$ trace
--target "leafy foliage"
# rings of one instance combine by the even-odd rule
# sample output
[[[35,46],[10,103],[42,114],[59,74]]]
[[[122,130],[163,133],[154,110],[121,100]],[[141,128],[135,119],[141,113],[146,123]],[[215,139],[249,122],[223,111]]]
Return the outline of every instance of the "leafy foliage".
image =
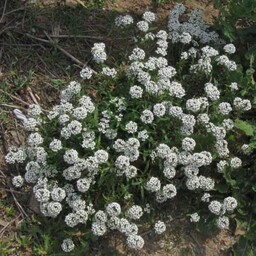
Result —
[[[177,72],[173,85],[177,86],[172,92],[164,89],[156,93],[153,88],[147,88],[143,77],[145,70],[139,69],[127,76],[131,64],[146,65],[148,59],[156,53],[165,56],[165,48],[159,50],[161,45],[166,45],[164,32],[157,41],[158,46],[143,35],[143,26],[138,26],[135,34],[128,26],[127,32],[123,32],[137,35],[135,53],[129,56],[125,53],[121,60],[108,60],[105,64],[105,44],[95,44],[94,59],[99,65],[92,64],[98,74],[91,71],[93,75],[90,81],[82,82],[82,89],[73,93],[81,84],[71,82],[67,89],[61,91],[61,102],[50,114],[42,113],[31,115],[34,107],[38,110],[39,106],[31,106],[27,117],[36,119],[38,126],[29,130],[33,136],[38,132],[44,141],[38,143],[34,142],[26,148],[16,148],[13,153],[22,153],[23,149],[28,156],[25,163],[20,165],[22,170],[26,169],[25,180],[29,183],[37,183],[34,187],[44,218],[30,228],[31,238],[18,241],[23,247],[32,246],[38,255],[63,255],[56,253],[60,248],[58,241],[52,240],[52,236],[62,239],[72,236],[75,244],[79,244],[74,251],[78,255],[90,250],[91,242],[95,241],[100,234],[88,227],[94,224],[102,224],[94,213],[90,213],[87,224],[66,225],[63,220],[71,212],[78,215],[73,196],[85,201],[87,206],[91,203],[97,212],[104,211],[107,205],[117,201],[122,205],[122,219],[131,216],[129,212],[132,207],[140,205],[146,208],[150,204],[150,215],[142,217],[137,223],[138,227],[145,225],[153,226],[156,218],[166,219],[167,199],[161,193],[157,202],[154,188],[150,191],[148,183],[152,178],[158,177],[163,187],[171,185],[179,191],[177,198],[186,202],[186,209],[179,209],[191,217],[193,212],[200,213],[201,219],[198,223],[198,229],[208,234],[217,231],[216,218],[226,215],[231,219],[231,228],[236,226],[236,231],[242,238],[236,246],[245,255],[252,253],[251,245],[255,242],[254,228],[255,210],[255,164],[250,160],[254,155],[252,151],[242,154],[241,145],[249,140],[249,148],[253,149],[256,142],[255,123],[250,116],[253,111],[244,114],[243,108],[235,107],[229,117],[235,119],[234,128],[232,122],[229,128],[224,125],[226,113],[220,110],[221,103],[233,103],[234,97],[245,97],[255,102],[254,59],[254,47],[246,55],[251,64],[244,75],[243,66],[236,66],[231,57],[227,62],[220,63],[219,52],[215,53],[214,48],[203,48],[203,44],[197,44],[195,56],[186,58],[192,44],[191,38],[186,33],[180,35],[175,39],[175,34],[169,42],[170,46],[166,54],[167,65],[174,65]],[[102,149],[108,151],[109,159],[100,163],[100,168],[89,167],[90,162],[86,163],[82,176],[93,180],[90,190],[84,191],[77,189],[76,178],[71,176],[80,168],[79,161],[95,157]],[[183,122],[182,117],[158,112],[154,106],[158,105],[169,110],[172,106],[179,107],[189,116],[205,114],[212,122],[203,124],[199,122],[191,128],[192,119],[187,125],[190,129],[181,128]],[[58,215],[49,206],[55,199],[42,199],[38,191],[44,189],[44,193],[52,192],[57,186],[63,187],[68,195]],[[138,158],[130,154],[135,145],[127,143],[136,133],[126,126],[131,121],[145,127],[149,138],[141,140]],[[95,109],[82,119],[74,114],[75,108],[83,96],[87,96],[89,91],[93,100]],[[196,167],[186,157],[192,155],[194,150],[208,163],[199,164],[201,177],[186,173],[187,164]],[[66,137],[61,132],[67,122],[80,120],[84,130]],[[125,168],[116,167],[120,151],[129,159],[136,171],[136,175],[129,174]],[[175,174],[171,177],[161,171],[168,165],[168,159],[176,154],[179,163],[175,167]],[[173,71],[172,67],[166,70],[158,67],[148,71],[154,83],[159,81],[165,72]],[[105,121],[109,126],[107,130],[117,134],[126,146],[125,150],[118,151],[115,147],[115,137],[103,130]],[[230,154],[221,155],[221,150],[216,149],[217,142],[222,141],[224,137],[230,144]],[[237,211],[226,210],[222,201],[233,197],[238,201]],[[33,181],[33,173],[28,174],[29,163],[36,161],[41,165],[36,174],[40,177]],[[141,117],[144,110],[153,110],[154,121],[148,123]],[[144,96],[131,95],[131,88],[138,83],[144,90]],[[214,199],[218,200],[224,213],[210,208],[208,203]],[[229,164],[224,170],[217,172],[215,167],[223,157]],[[50,145],[55,137],[62,140],[63,146],[56,151]],[[74,149],[81,158],[77,163],[75,153],[67,162],[64,155]],[[214,83],[216,95],[207,94],[206,83]],[[94,139],[94,147],[82,146],[84,137]],[[231,162],[235,155],[239,156],[243,161],[243,165],[232,166]],[[192,150],[180,145],[187,140],[196,142]],[[13,183],[18,189],[22,181],[22,176],[13,178]],[[201,197],[206,190],[211,192],[211,199],[203,201]],[[198,178],[199,186],[189,185],[190,177]],[[232,82],[237,82],[239,90],[232,91],[229,87]],[[116,66],[117,76],[108,75],[113,72],[106,66]],[[208,61],[211,65],[210,71],[204,70],[204,61]],[[162,153],[160,145],[164,145],[169,155],[167,157]],[[19,158],[13,160],[10,153],[6,159],[11,162],[20,162]],[[69,121],[60,122],[64,112]],[[188,163],[182,162],[182,154],[185,150],[185,159]],[[157,34],[156,28],[150,28],[150,32]],[[46,153],[47,161],[39,160]],[[142,48],[146,57],[139,57],[139,53],[143,55]],[[167,75],[168,80],[176,75]],[[92,130],[93,135],[84,133]],[[221,223],[226,229],[229,224]],[[178,90],[181,96],[175,97]],[[20,87],[25,85],[19,80]],[[198,102],[202,105],[195,109]],[[180,87],[175,82],[183,83]],[[185,38],[187,42],[180,42]]]
[[[218,25],[220,26],[221,30],[227,38],[229,38],[232,42],[239,38],[244,44],[247,37],[251,36],[255,36],[256,20],[256,2],[253,0],[228,0],[224,1],[220,0],[215,0],[215,7],[221,12],[217,19]]]

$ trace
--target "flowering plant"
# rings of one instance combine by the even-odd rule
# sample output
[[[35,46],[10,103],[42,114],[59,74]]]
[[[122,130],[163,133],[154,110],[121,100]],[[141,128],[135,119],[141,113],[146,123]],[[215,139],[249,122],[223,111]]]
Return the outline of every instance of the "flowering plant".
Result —
[[[45,217],[63,220],[66,229],[74,230],[78,229],[98,237],[102,236],[112,230],[117,230],[125,235],[128,248],[141,249],[145,241],[140,234],[139,227],[152,217],[152,225],[158,235],[166,230],[165,220],[159,210],[163,206],[169,206],[176,197],[182,198],[188,194],[191,208],[182,211],[189,214],[191,222],[197,222],[204,217],[204,213],[214,217],[217,226],[221,228],[229,228],[229,216],[237,206],[237,201],[232,195],[224,196],[218,193],[217,189],[230,169],[239,169],[243,164],[229,145],[234,127],[234,118],[242,113],[251,109],[251,102],[239,96],[239,84],[235,81],[237,66],[231,56],[237,51],[234,45],[225,43],[203,23],[199,12],[193,12],[186,24],[179,23],[179,17],[184,11],[184,5],[178,5],[171,11],[168,26],[168,31],[151,29],[151,24],[157,19],[153,12],[145,12],[141,20],[136,23],[135,29],[137,34],[135,47],[117,68],[112,68],[108,64],[107,48],[104,43],[95,43],[91,51],[96,66],[95,71],[87,67],[81,70],[82,83],[73,81],[60,93],[60,103],[54,106],[51,111],[45,112],[37,105],[31,105],[22,121],[25,129],[29,132],[26,145],[16,148],[12,147],[6,157],[8,164],[20,163],[24,165],[26,174],[13,177],[13,185],[20,188],[25,182],[33,185],[33,192],[40,205],[40,211]],[[115,24],[122,29],[131,29],[135,21],[130,15],[117,17]],[[64,237],[61,247],[66,253],[72,251],[75,246],[71,237]],[[91,97],[83,84],[90,84],[96,91],[96,97]]]

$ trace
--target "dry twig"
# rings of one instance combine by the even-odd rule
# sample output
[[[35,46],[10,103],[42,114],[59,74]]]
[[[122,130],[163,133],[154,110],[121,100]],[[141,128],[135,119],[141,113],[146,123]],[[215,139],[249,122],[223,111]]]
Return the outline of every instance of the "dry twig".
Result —
[[[0,91],[6,95],[7,95],[12,98],[18,101],[27,106],[31,105],[30,104],[15,96],[4,91],[5,90],[0,89]]]
[[[17,222],[16,221],[21,215],[20,213],[17,217],[7,223],[0,231],[0,237],[2,237],[4,233],[8,226],[10,226],[13,222]]]
[[[0,106],[12,108],[16,109],[14,108],[24,109],[25,111],[25,108],[21,106],[9,104],[3,103],[1,103]]]
[[[1,24],[2,22],[2,21],[4,18],[6,9],[7,3],[8,0],[5,0],[4,7],[3,6],[3,11],[0,21]]]
[[[10,191],[14,200],[15,204],[20,212],[23,218],[29,217],[28,216],[28,215],[18,201],[14,194],[13,190],[11,186],[9,186]]]
[[[34,102],[35,104],[39,105],[39,104],[34,94],[33,93],[31,88],[29,87],[28,86],[27,90],[31,98]]]
[[[79,35],[55,35],[51,34],[53,35],[48,35],[52,38],[83,38],[88,39],[103,40],[111,40],[113,39],[100,37],[95,36],[91,36]]]
[[[50,44],[54,45],[57,49],[59,49],[62,53],[68,57],[74,62],[79,65],[80,68],[86,67],[87,65],[75,57],[60,46],[56,43],[46,31],[44,31],[45,36],[49,39],[48,40],[36,37],[32,35],[27,33],[25,34],[26,36],[39,41]],[[94,73],[96,73],[96,71],[95,71],[89,67]],[[58,37],[57,35],[56,37]]]
[[[44,39],[40,38],[39,38],[28,33],[25,34],[25,35],[30,38],[34,39],[41,42],[48,43],[49,43],[49,40]]]
[[[0,139],[2,140],[3,150],[4,155],[8,154],[7,153],[7,147],[5,139],[5,131],[4,126],[1,122],[0,127]],[[8,165],[7,166],[8,168]]]
[[[84,63],[83,63],[68,52],[61,47],[53,40],[52,39],[45,30],[44,33],[49,40],[49,42],[55,45],[57,49],[58,49],[63,53],[70,58],[76,63],[82,66],[84,66]]]

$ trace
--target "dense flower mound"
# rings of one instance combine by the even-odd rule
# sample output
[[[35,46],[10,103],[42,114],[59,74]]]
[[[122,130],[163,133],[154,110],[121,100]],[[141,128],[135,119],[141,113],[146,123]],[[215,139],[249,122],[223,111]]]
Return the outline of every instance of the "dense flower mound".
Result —
[[[171,202],[175,197],[182,196],[187,193],[202,209],[193,209],[190,215],[190,221],[197,222],[204,218],[199,214],[203,210],[216,217],[216,225],[222,228],[228,228],[230,215],[238,205],[236,199],[229,195],[222,199],[214,189],[227,169],[241,168],[242,162],[229,147],[229,136],[233,131],[235,116],[251,109],[250,101],[239,96],[239,86],[232,77],[238,67],[231,57],[235,50],[234,45],[222,45],[218,50],[207,44],[219,37],[214,33],[209,33],[198,12],[194,12],[185,24],[178,23],[178,18],[185,9],[180,4],[171,11],[169,22],[169,33],[163,30],[155,31],[151,29],[151,25],[156,19],[155,13],[145,12],[142,20],[136,23],[132,17],[128,15],[118,17],[114,23],[123,30],[135,29],[138,34],[135,47],[119,67],[113,68],[108,66],[107,48],[104,43],[95,43],[91,52],[94,60],[98,65],[95,72],[85,67],[80,74],[85,81],[80,84],[74,81],[61,91],[59,104],[48,112],[42,111],[39,105],[31,105],[22,120],[24,127],[29,133],[26,145],[17,148],[12,147],[6,157],[7,164],[24,163],[25,173],[13,178],[13,185],[19,188],[25,183],[32,184],[34,194],[40,205],[41,212],[45,217],[62,219],[66,227],[90,231],[94,236],[102,236],[112,230],[117,230],[125,235],[128,247],[135,249],[141,249],[145,243],[138,228],[152,215],[156,218],[152,226],[157,234],[162,234],[167,228],[165,221],[157,210],[160,206]],[[85,93],[83,83],[104,86],[107,93],[100,95],[101,99],[96,101]],[[66,252],[71,252],[76,246],[70,237],[66,237],[60,247]],[[115,88],[109,91],[114,83]],[[172,58],[173,54],[179,58]]]

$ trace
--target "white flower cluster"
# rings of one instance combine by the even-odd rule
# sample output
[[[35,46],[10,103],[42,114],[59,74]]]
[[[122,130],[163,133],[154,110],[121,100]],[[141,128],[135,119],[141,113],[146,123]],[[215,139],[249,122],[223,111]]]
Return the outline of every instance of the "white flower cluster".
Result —
[[[236,51],[236,47],[232,44],[226,44],[223,48],[226,53],[230,54],[234,54]]]
[[[143,19],[149,23],[156,21],[156,14],[152,12],[148,11],[144,12],[144,13],[142,17]]]
[[[102,73],[103,74],[110,77],[114,78],[117,74],[116,70],[114,68],[104,67],[103,66]]]
[[[20,175],[13,177],[12,182],[13,185],[18,188],[22,187],[24,183],[24,178]]]
[[[124,27],[129,25],[133,23],[134,21],[132,17],[133,16],[127,15],[123,15],[125,16],[118,16],[115,20],[115,25],[120,27]]]
[[[91,52],[93,56],[93,60],[97,63],[102,63],[106,61],[107,57],[105,50],[105,44],[103,43],[94,43],[94,45],[91,50]]]
[[[190,70],[191,72],[198,73],[203,73],[207,75],[210,75],[213,69],[213,65],[218,65],[224,67],[229,71],[235,71],[237,68],[236,62],[232,60],[230,60],[228,56],[224,55],[220,55],[218,51],[211,47],[207,45],[200,50],[202,51],[197,51],[197,55],[200,56],[196,64],[191,65]],[[209,83],[205,85],[207,86],[206,90],[209,91],[209,96],[211,99],[211,91],[216,95],[212,98],[217,98],[216,92],[218,95],[217,88],[212,87],[210,83]],[[186,59],[188,59],[188,53],[185,58]]]
[[[190,42],[192,37],[195,41],[199,41],[200,43],[204,44],[212,42],[217,43],[223,42],[220,39],[218,34],[214,31],[210,31],[208,27],[203,20],[203,15],[202,11],[198,10],[193,10],[190,15],[187,21],[182,23],[180,21],[180,17],[185,13],[186,9],[183,4],[176,4],[170,12],[168,24],[169,33],[169,37],[173,43],[180,42],[186,44]],[[191,36],[184,35],[185,33]]]
[[[216,221],[218,227],[222,229],[228,229],[229,227],[229,218],[226,216],[223,215],[227,213],[232,213],[237,206],[238,204],[236,199],[232,197],[226,197],[223,201],[223,203],[220,202],[216,200],[211,201],[209,205],[208,206],[209,210],[214,214],[218,216],[218,218]]]
[[[74,243],[73,243],[72,239],[68,238],[66,239],[64,239],[61,245],[62,250],[65,252],[71,252],[75,247]]]
[[[246,99],[243,99],[239,97],[236,97],[233,102],[234,107],[237,111],[244,112],[250,110],[252,107],[250,100]]]
[[[190,215],[190,221],[193,222],[199,222],[200,218],[199,214],[197,212]]]
[[[149,27],[149,23],[146,21],[140,21],[137,23],[137,27],[139,31],[144,32],[144,33],[148,31]]]
[[[62,218],[66,225],[71,228],[91,224],[91,232],[96,236],[102,236],[109,230],[117,230],[125,235],[127,244],[131,249],[141,249],[145,242],[138,232],[136,221],[143,221],[144,213],[150,213],[155,204],[160,204],[177,197],[180,185],[192,195],[198,196],[202,202],[207,203],[209,211],[217,217],[217,225],[222,228],[228,228],[229,220],[226,215],[233,212],[237,206],[237,200],[230,196],[225,198],[223,202],[217,201],[211,193],[215,188],[214,174],[220,175],[231,169],[241,168],[242,160],[234,155],[228,144],[228,132],[232,132],[234,126],[233,115],[250,110],[252,106],[249,100],[233,96],[239,89],[235,81],[230,81],[222,83],[224,73],[236,70],[236,64],[225,55],[221,55],[209,43],[219,41],[217,34],[209,31],[199,12],[193,12],[189,18],[188,22],[180,23],[179,18],[185,11],[184,5],[176,5],[170,15],[169,24],[169,34],[163,30],[151,34],[153,54],[143,49],[142,43],[134,47],[126,62],[120,69],[100,65],[100,72],[93,77],[93,83],[101,85],[102,77],[113,86],[119,87],[114,92],[108,91],[105,96],[95,103],[89,96],[84,94],[85,89],[78,82],[72,81],[60,94],[60,102],[46,115],[38,105],[31,105],[28,110],[28,118],[23,118],[23,126],[29,133],[26,146],[11,148],[5,158],[8,164],[24,164],[25,170],[24,178],[20,175],[13,177],[12,184],[19,189],[25,182],[33,184],[33,192],[43,215],[52,218]],[[167,57],[170,43],[180,42],[187,45],[193,43],[195,39],[204,44],[209,44],[200,49],[198,44],[182,53],[176,67]],[[157,17],[151,12],[145,12],[142,20],[135,24],[143,42],[146,33]],[[91,51],[95,62],[102,65],[106,60],[105,43],[95,43]],[[135,22],[130,15],[119,16],[115,21],[117,26],[124,27]],[[74,242],[69,237],[60,245],[65,253],[74,250]],[[154,226],[155,233],[160,234],[166,230],[165,222],[157,221]],[[90,80],[94,71],[84,67],[79,75],[84,79]],[[223,49],[227,54],[235,53],[235,47],[227,44]],[[235,91],[229,98],[223,97],[225,90],[230,90],[230,82]],[[190,215],[191,222],[198,222],[202,217],[196,212]],[[178,63],[186,64],[186,79],[182,80],[184,70]],[[212,71],[217,66],[222,69],[222,75]],[[142,206],[139,201],[140,195],[145,200]],[[248,147],[244,144],[243,151],[247,152]]]
[[[26,148],[19,147],[21,148],[18,148],[13,146],[9,148],[9,152],[8,153],[5,157],[6,162],[9,164],[19,163],[23,163],[26,160],[27,156],[25,149]]]
[[[90,79],[92,77],[93,73],[92,69],[91,69],[87,67],[83,68],[80,72],[80,76],[84,79]]]
[[[161,221],[157,221],[154,226],[155,233],[157,234],[161,234],[166,231],[166,227],[165,223]]]

